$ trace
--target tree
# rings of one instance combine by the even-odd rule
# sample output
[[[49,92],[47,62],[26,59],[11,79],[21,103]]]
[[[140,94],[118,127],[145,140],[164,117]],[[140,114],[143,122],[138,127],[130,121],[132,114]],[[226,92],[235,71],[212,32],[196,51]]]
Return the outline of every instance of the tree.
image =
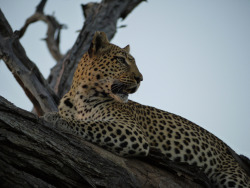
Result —
[[[208,181],[198,169],[184,164],[179,164],[168,161],[162,158],[157,151],[151,151],[149,157],[142,159],[127,159],[119,157],[79,138],[75,136],[63,133],[55,129],[47,122],[40,118],[45,112],[56,111],[59,100],[69,88],[72,80],[73,74],[76,68],[78,61],[88,48],[95,30],[104,31],[110,40],[115,35],[118,18],[125,19],[130,12],[143,1],[137,0],[121,1],[111,0],[104,0],[100,3],[90,3],[82,6],[85,18],[85,22],[74,45],[67,54],[62,55],[59,49],[60,39],[60,32],[63,27],[53,16],[44,14],[44,7],[47,0],[42,0],[37,7],[35,13],[27,19],[25,25],[18,31],[13,32],[8,22],[1,11],[0,14],[0,56],[4,61],[33,104],[35,110],[34,114],[16,107],[12,104],[1,97],[0,100],[0,146],[1,150],[0,155],[0,185],[3,187],[33,187],[37,186],[42,187],[198,187],[205,186],[209,187]],[[36,65],[27,57],[24,49],[18,40],[24,35],[29,25],[40,20],[44,21],[48,26],[46,42],[50,53],[57,62],[56,66],[52,70],[47,81],[40,72]]]

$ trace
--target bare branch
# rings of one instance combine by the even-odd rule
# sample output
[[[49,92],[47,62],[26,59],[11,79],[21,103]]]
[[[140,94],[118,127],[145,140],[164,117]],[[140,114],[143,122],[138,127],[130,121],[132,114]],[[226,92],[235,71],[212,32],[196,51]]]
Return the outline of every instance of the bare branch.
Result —
[[[52,128],[50,124],[42,119],[31,113],[18,108],[13,105],[0,96],[0,177],[0,187],[25,187],[37,185],[41,187],[106,187],[113,188],[122,187],[126,188],[131,187],[150,187],[154,188],[163,187],[167,188],[174,187],[179,188],[183,187],[188,188],[197,188],[201,187],[199,184],[192,182],[192,180],[186,178],[185,174],[179,176],[154,166],[145,163],[138,159],[121,158],[92,144],[87,142],[76,136],[63,134]]]
[[[43,40],[45,40],[50,53],[51,53],[52,57],[58,62],[63,56],[61,53],[59,48],[60,34],[61,29],[65,28],[65,25],[63,25],[58,22],[54,16],[50,15],[45,15],[43,11],[47,0],[42,0],[37,7],[35,13],[27,19],[24,25],[20,30],[20,38],[23,36],[29,25],[38,21],[42,21],[46,23],[48,27],[47,32],[47,37]]]
[[[86,19],[92,15],[94,15],[94,12],[99,5],[99,3],[90,3],[86,4],[83,4],[81,5],[84,17]]]
[[[48,0],[41,0],[41,2],[37,5],[36,9],[36,13],[37,12],[43,13],[44,8],[47,1]]]
[[[41,115],[45,112],[52,111],[57,111],[58,97],[54,93],[43,77],[36,65],[27,57],[25,51],[22,46],[19,42],[18,38],[20,33],[16,32],[14,34],[11,28],[3,14],[0,9],[0,58],[3,59],[7,66],[14,76],[29,98],[33,104],[38,114]]]

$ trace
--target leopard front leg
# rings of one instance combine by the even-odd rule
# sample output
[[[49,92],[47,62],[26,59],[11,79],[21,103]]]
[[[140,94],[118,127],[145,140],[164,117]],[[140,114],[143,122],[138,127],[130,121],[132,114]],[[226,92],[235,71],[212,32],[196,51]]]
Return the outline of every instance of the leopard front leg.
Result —
[[[41,118],[50,123],[51,123],[52,127],[59,130],[61,132],[66,133],[70,133],[71,135],[72,131],[68,128],[70,127],[69,123],[60,116],[58,112],[47,112],[49,113],[45,113]]]
[[[84,139],[96,144],[120,156],[147,156],[149,151],[149,145],[142,131],[137,127],[135,123],[131,122],[107,121],[86,121],[66,120],[69,124],[70,130],[71,128],[72,133],[82,136]]]

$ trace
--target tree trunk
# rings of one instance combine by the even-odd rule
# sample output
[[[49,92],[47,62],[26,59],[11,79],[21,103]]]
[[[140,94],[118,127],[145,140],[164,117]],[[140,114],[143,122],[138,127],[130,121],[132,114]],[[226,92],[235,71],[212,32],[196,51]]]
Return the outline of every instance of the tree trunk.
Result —
[[[76,136],[64,134],[52,128],[48,122],[31,113],[16,107],[0,96],[0,187],[111,187],[167,187],[176,187],[197,188],[201,186],[187,178],[184,174],[180,176],[144,162],[139,159],[123,158],[115,155],[99,147],[87,142]]]

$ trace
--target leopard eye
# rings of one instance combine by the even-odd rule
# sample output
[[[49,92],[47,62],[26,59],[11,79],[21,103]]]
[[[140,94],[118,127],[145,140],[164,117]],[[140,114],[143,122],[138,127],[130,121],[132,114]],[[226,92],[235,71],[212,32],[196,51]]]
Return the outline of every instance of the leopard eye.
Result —
[[[127,65],[127,63],[124,57],[122,57],[116,56],[117,61],[119,62]]]

